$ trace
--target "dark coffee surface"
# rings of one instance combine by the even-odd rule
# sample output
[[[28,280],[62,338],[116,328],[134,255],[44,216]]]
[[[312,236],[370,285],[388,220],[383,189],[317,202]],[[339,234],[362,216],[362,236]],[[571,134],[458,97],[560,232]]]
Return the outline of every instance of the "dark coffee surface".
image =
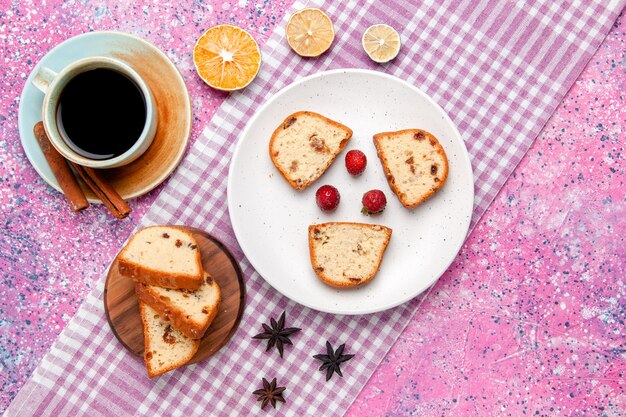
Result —
[[[57,123],[63,139],[75,152],[92,159],[109,159],[122,154],[132,147],[143,131],[146,120],[146,105],[142,92],[132,80],[117,71],[108,69],[95,69],[77,75],[63,89],[57,111]]]

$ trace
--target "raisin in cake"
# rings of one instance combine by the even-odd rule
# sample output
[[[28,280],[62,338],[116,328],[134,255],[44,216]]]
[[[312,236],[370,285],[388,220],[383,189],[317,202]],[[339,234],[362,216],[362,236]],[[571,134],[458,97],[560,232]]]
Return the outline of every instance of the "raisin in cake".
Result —
[[[364,284],[373,279],[379,269],[393,230],[381,225],[341,222],[331,222],[309,226],[309,244],[311,263],[316,274],[323,282],[336,287],[351,287]]]
[[[165,226],[153,226],[142,229],[136,233],[118,255],[119,270],[120,274],[145,284],[167,288],[197,290],[204,281],[204,273],[201,263],[201,255],[196,241],[192,234],[178,228]]]
[[[199,339],[204,335],[217,313],[220,301],[220,288],[211,275],[205,272],[203,284],[196,291],[168,289],[150,285],[136,283],[136,292],[139,299],[156,310],[161,317],[170,322],[186,336],[193,339]]]
[[[405,207],[410,208],[417,206],[437,192],[446,181],[448,173],[448,162],[444,149],[433,135],[423,130],[415,129],[408,129],[395,132],[387,132],[374,135],[374,142],[389,184],[391,188]]]
[[[156,311],[146,304],[140,301],[140,312],[144,330],[144,340],[145,344],[144,357],[146,364],[148,375],[151,378],[177,368],[187,363],[196,353],[200,345],[200,341],[189,338],[173,326],[170,322],[163,320]]]
[[[352,130],[346,126],[313,112],[301,111],[288,116],[272,135],[269,148],[271,160],[283,176],[293,188],[300,190],[305,189],[322,175],[342,150],[352,135]]]

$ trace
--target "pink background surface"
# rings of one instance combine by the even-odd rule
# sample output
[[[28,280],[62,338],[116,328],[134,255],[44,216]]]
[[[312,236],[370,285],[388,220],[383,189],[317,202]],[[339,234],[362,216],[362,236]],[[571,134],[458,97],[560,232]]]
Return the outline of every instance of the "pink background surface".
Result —
[[[626,17],[623,12],[603,44],[466,242],[455,262],[430,292],[419,311],[353,405],[347,415],[480,415],[619,416],[626,410],[626,287],[624,283],[626,268],[626,193],[623,144],[626,140]],[[79,306],[161,189],[131,202],[134,213],[123,221],[114,220],[103,207],[93,206],[78,215],[70,212],[63,197],[41,180],[24,155],[17,129],[18,98],[32,67],[53,47],[67,38],[92,30],[116,29],[140,36],[160,47],[175,62],[185,78],[192,97],[194,120],[191,142],[196,140],[226,95],[210,89],[196,76],[190,56],[195,39],[208,27],[226,22],[248,29],[262,46],[291,1],[177,2],[48,2],[45,7],[30,1],[0,5],[0,68],[4,75],[0,88],[0,203],[3,214],[0,242],[0,412],[5,409]]]

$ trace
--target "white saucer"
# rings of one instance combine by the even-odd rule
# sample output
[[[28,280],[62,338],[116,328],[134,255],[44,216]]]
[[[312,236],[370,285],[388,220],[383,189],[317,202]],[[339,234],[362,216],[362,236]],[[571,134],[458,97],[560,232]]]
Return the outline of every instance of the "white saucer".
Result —
[[[31,82],[41,67],[45,66],[58,72],[71,62],[83,58],[97,56],[113,57],[129,63],[146,81],[150,87],[157,103],[160,120],[168,120],[167,124],[159,123],[155,140],[143,156],[127,166],[108,170],[101,170],[103,175],[124,199],[131,199],[147,193],[163,182],[177,166],[184,154],[189,138],[192,120],[190,99],[183,77],[168,57],[155,46],[142,39],[125,33],[104,31],[86,33],[67,40],[50,50],[33,69],[26,82],[21,96],[18,115],[18,126],[23,147],[30,162],[42,178],[55,189],[61,192],[59,185],[50,168],[33,134],[33,126],[42,119],[42,105],[44,95]],[[100,202],[89,190],[83,187],[90,202]]]

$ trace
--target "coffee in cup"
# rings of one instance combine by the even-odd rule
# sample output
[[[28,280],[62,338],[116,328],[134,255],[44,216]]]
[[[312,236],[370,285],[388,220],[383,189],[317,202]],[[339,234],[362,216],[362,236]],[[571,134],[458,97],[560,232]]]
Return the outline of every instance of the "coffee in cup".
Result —
[[[32,82],[45,93],[43,108],[43,117],[44,127],[52,143],[65,158],[80,165],[98,168],[110,168],[127,164],[141,155],[149,146],[156,132],[156,110],[153,97],[145,81],[131,68],[125,63],[109,57],[96,57],[80,60],[70,65],[57,74],[43,67]]]

